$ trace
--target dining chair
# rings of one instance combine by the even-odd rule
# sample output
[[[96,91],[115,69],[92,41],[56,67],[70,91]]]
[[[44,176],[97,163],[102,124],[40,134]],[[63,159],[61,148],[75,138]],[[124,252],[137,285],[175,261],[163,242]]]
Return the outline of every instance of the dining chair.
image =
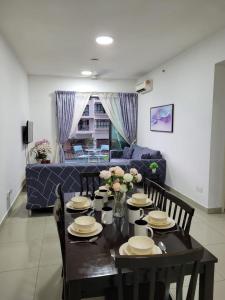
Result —
[[[58,197],[60,200],[62,211],[64,211],[64,200],[62,190],[62,185],[60,184],[58,184],[55,189],[55,194],[57,199]]]
[[[167,212],[169,217],[170,217],[176,221],[176,224],[180,226],[186,234],[189,234],[192,218],[194,214],[195,209],[179,198],[171,193],[170,193],[166,191],[164,194],[162,206],[162,210]]]
[[[163,197],[164,197],[165,189],[158,184],[151,180],[145,177],[144,176],[143,183],[144,193],[148,195],[148,199],[149,197],[153,202],[154,205],[160,209],[162,209]]]
[[[94,194],[96,190],[97,190],[101,183],[101,180],[99,176],[100,173],[98,172],[81,172],[80,175],[80,184],[81,188],[80,191],[80,195],[83,195],[84,191],[85,191],[85,196],[90,197],[94,197]],[[86,186],[86,192],[84,189],[84,186]]]
[[[53,213],[57,228],[58,235],[60,243],[61,253],[63,266],[62,267],[62,271],[61,275],[63,278],[63,284],[62,299],[65,299],[66,297],[66,282],[65,277],[66,279],[65,268],[65,250],[64,252],[65,246],[65,238],[64,215],[64,211],[62,208],[61,201],[60,197],[57,197],[55,204],[54,203]]]
[[[170,292],[170,283],[176,283],[176,300],[183,300],[183,287],[186,267],[191,268],[191,275],[187,293],[186,300],[194,300],[195,293],[200,260],[203,254],[203,247],[178,253],[158,255],[148,256],[115,256],[115,265],[118,270],[118,280],[116,281],[117,291],[117,297],[114,299],[122,300],[126,299],[133,300],[146,300],[144,299],[153,300],[167,300],[171,299],[169,292]],[[131,274],[123,273],[124,269],[133,270],[132,276],[129,280],[126,276]]]

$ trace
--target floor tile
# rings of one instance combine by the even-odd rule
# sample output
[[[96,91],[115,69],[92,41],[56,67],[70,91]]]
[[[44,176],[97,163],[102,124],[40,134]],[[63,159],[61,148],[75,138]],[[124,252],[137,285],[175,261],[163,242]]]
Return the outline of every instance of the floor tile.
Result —
[[[37,267],[39,263],[40,256],[41,250],[41,241],[31,241],[29,242],[18,242],[4,243],[0,244],[0,272],[5,271],[20,269],[30,268]]]
[[[61,264],[62,262],[60,245],[59,240],[58,238],[46,238],[48,239],[44,239],[42,245],[40,262],[40,266],[43,266],[57,264]]]
[[[0,230],[0,245],[1,243],[10,242],[15,242],[30,241],[40,239],[42,239],[44,234],[45,222],[44,222],[37,220],[38,221],[19,222],[13,223],[15,222],[8,222],[4,223]]]
[[[44,233],[44,239],[46,239],[53,238],[58,239],[58,235],[57,228],[55,221],[56,220],[48,220],[46,223]]]
[[[0,273],[0,299],[5,300],[33,300],[38,269],[36,268],[34,269],[30,269],[13,271]]]
[[[61,300],[62,292],[62,281],[61,274],[62,266],[60,265],[52,265],[54,266],[50,266],[40,267],[38,271],[37,283],[36,285],[35,296],[34,300]]]

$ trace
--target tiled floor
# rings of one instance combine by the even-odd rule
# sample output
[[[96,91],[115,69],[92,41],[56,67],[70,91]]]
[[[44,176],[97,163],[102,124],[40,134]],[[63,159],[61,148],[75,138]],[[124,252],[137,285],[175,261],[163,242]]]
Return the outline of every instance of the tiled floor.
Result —
[[[62,286],[61,275],[61,258],[60,247],[53,217],[49,214],[39,214],[29,217],[25,208],[26,198],[26,193],[21,193],[16,202],[9,216],[0,229],[0,300],[57,300],[61,299],[61,292]],[[191,234],[219,258],[219,262],[216,266],[215,283],[215,300],[225,300],[225,215],[209,215],[198,209],[196,209],[191,229]]]

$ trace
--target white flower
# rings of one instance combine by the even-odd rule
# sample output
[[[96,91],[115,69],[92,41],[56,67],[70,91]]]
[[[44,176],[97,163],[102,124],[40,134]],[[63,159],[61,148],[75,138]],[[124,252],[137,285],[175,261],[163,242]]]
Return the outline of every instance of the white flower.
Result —
[[[111,176],[111,172],[106,170],[102,170],[100,173],[99,177],[100,175],[100,179],[101,178],[105,180],[109,179]]]
[[[139,172],[135,177],[136,181],[139,182],[142,180],[142,176]]]
[[[124,181],[127,182],[131,182],[133,180],[133,176],[131,174],[127,173],[125,173],[123,177]]]
[[[121,184],[120,188],[120,192],[125,193],[128,191],[126,184]]]
[[[133,175],[137,175],[138,173],[137,169],[135,168],[131,168],[130,170],[130,174]]]

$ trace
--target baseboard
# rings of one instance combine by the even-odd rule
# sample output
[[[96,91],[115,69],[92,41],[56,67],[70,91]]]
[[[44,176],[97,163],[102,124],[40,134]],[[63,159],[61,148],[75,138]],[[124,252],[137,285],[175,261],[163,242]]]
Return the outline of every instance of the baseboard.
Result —
[[[170,187],[171,186],[165,185],[165,188],[169,190],[170,192],[179,197],[187,203],[196,208],[200,209],[209,214],[218,214],[222,213],[222,208],[218,207],[219,208],[209,208],[205,207],[202,205],[196,202],[192,199],[184,195],[175,189]]]
[[[22,191],[25,185],[25,179],[21,184],[21,185],[16,195],[9,208],[6,212],[2,219],[1,221],[0,219],[0,228],[3,225],[6,219],[14,206],[18,197]]]

